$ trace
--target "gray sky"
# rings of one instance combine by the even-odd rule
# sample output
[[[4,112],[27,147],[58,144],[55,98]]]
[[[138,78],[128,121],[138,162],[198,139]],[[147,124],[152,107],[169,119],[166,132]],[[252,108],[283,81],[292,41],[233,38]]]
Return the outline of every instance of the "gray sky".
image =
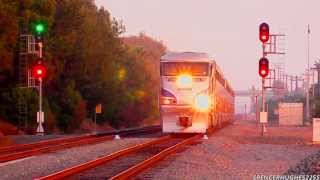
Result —
[[[163,41],[169,50],[178,51],[196,51],[207,52],[215,58],[226,77],[231,83],[234,89],[247,89],[253,85],[261,86],[258,74],[258,61],[261,55],[261,44],[258,39],[258,27],[260,23],[267,22],[270,26],[270,33],[282,33],[286,34],[286,38],[280,42],[281,47],[286,49],[286,55],[282,56],[269,56],[270,62],[278,62],[285,63],[285,69],[288,74],[301,75],[306,68],[307,60],[307,24],[310,24],[311,34],[310,65],[320,56],[319,50],[320,50],[320,0],[314,0],[214,0],[96,0],[97,6],[103,6],[118,20],[122,20],[126,28],[125,36],[130,35],[136,35],[143,32],[152,37]]]

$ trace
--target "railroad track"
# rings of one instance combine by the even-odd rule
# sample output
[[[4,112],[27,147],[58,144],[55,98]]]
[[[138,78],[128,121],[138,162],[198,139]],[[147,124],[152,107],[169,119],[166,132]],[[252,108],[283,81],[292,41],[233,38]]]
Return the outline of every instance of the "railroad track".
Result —
[[[203,134],[193,134],[195,135],[180,136],[170,135],[161,137],[151,141],[133,146],[101,157],[97,159],[66,169],[37,179],[41,180],[66,179],[126,179],[131,178],[135,176],[144,170],[151,167],[156,163],[160,161],[184,147],[197,141],[202,138]]]
[[[138,128],[122,130],[108,132],[91,135],[87,135],[69,138],[61,138],[52,140],[48,140],[35,143],[17,145],[3,148],[0,148],[0,163],[2,163],[27,157],[40,154],[59,150],[73,147],[87,145],[102,142],[113,139],[117,135],[125,136],[139,134],[153,133],[161,130],[161,126],[148,126],[146,127]]]

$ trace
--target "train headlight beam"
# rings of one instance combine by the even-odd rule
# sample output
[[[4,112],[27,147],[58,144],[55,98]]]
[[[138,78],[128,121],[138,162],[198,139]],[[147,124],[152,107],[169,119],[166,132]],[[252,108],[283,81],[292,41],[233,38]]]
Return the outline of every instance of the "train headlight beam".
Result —
[[[196,96],[195,99],[195,104],[194,104],[196,109],[201,111],[205,111],[209,109],[211,101],[210,103],[210,97],[208,95],[202,94],[200,94]]]
[[[176,80],[178,87],[186,88],[187,87],[191,87],[192,85],[192,76],[188,74],[182,74],[177,77],[177,82]]]

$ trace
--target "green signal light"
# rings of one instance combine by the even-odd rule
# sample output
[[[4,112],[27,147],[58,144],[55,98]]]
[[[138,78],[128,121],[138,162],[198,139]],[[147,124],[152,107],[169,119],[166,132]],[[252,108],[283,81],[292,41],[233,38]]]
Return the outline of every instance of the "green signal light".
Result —
[[[36,32],[40,34],[44,32],[45,28],[43,24],[37,24],[36,27]]]
[[[37,36],[41,36],[45,34],[47,30],[47,23],[44,21],[39,21],[41,20],[34,22],[31,23],[31,28],[33,35]]]

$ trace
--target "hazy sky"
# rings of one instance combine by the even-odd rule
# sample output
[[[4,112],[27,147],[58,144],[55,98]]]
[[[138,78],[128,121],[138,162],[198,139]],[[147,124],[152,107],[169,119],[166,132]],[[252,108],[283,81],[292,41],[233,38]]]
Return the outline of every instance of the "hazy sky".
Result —
[[[258,39],[258,27],[260,23],[267,22],[270,26],[271,33],[282,33],[286,34],[286,38],[280,42],[280,46],[286,50],[286,55],[282,56],[269,56],[270,62],[280,62],[285,63],[285,69],[288,74],[301,75],[306,68],[307,60],[307,25],[310,24],[311,34],[310,65],[320,56],[320,0],[314,0],[208,0],[96,0],[97,6],[103,6],[118,20],[122,20],[126,28],[125,36],[130,35],[136,35],[143,32],[152,37],[163,41],[168,48],[173,51],[196,51],[207,52],[215,58],[226,77],[231,83],[234,89],[246,89],[254,85],[261,86],[258,74],[258,61],[261,55],[261,44]]]

